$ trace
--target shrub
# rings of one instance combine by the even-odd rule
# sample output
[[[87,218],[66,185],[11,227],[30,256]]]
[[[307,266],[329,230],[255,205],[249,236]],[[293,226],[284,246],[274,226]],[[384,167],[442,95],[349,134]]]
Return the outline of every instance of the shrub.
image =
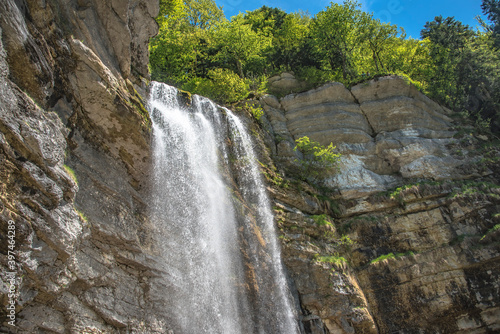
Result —
[[[295,161],[300,165],[299,177],[303,179],[310,177],[316,179],[323,174],[333,172],[337,170],[341,154],[333,152],[336,147],[331,143],[326,147],[317,142],[312,141],[306,136],[296,139],[296,146],[294,150],[299,150],[303,155],[303,159]]]
[[[245,99],[249,93],[249,86],[246,80],[242,79],[235,73],[227,69],[216,68],[208,72],[208,78],[203,78],[197,77],[193,78],[183,85],[182,89],[190,92],[208,97],[218,102],[225,103],[230,103],[239,101]]]
[[[500,224],[495,225],[493,228],[492,228],[487,231],[482,237],[480,240],[482,240],[486,238],[489,234],[494,232],[500,230]],[[495,215],[495,216],[499,216],[497,215],[499,214]]]
[[[317,225],[320,226],[324,226],[328,225],[329,226],[333,226],[333,225],[329,220],[327,215],[325,214],[321,214],[323,215],[313,215],[312,218]]]
[[[322,263],[326,263],[333,264],[339,266],[346,265],[348,262],[345,258],[336,254],[329,256],[321,256],[318,254],[317,253],[314,257],[315,261]]]
[[[415,252],[409,251],[405,253],[395,253],[397,254],[391,253],[382,255],[375,259],[374,259],[370,262],[371,264],[376,263],[382,261],[386,259],[394,259],[406,256],[410,256],[415,254],[413,253]]]
[[[261,122],[261,118],[264,114],[264,110],[259,106],[253,106],[252,104],[248,103],[245,106],[246,108],[258,122]]]
[[[317,87],[325,83],[332,81],[336,81],[340,79],[329,71],[322,70],[315,67],[302,67],[297,70],[297,79],[306,83],[306,89]]]

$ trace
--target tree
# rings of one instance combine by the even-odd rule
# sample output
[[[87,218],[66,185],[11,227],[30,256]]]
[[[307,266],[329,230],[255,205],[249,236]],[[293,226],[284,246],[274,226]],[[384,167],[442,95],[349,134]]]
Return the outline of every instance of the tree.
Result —
[[[317,142],[311,141],[307,135],[296,140],[296,146],[293,151],[300,151],[303,155],[303,159],[296,161],[300,163],[300,167],[299,176],[304,179],[311,177],[315,179],[322,175],[329,173],[335,172],[340,161],[341,153],[335,153],[335,146],[331,143],[326,147]]]
[[[200,51],[198,47],[199,43],[199,39],[194,32],[190,32],[183,29],[168,29],[157,36],[151,41],[149,46],[150,54],[150,64],[152,79],[169,83],[175,85],[180,84],[188,80],[195,73],[197,60]]]
[[[492,24],[480,21],[483,30],[474,30],[451,17],[438,16],[432,22],[427,22],[421,32],[421,40],[407,39],[403,30],[394,25],[380,22],[360,9],[360,4],[354,0],[347,0],[342,4],[332,3],[313,18],[303,13],[286,13],[280,9],[266,7],[240,14],[227,21],[221,8],[212,0],[160,0],[160,14],[156,19],[160,28],[159,34],[150,41],[150,66],[153,79],[184,87],[194,92],[203,92],[225,102],[249,95],[248,91],[259,92],[264,89],[267,76],[278,70],[291,70],[310,87],[329,81],[340,81],[348,85],[370,77],[365,74],[381,75],[388,72],[406,76],[422,90],[436,100],[457,111],[466,111],[479,121],[489,119],[500,129],[500,24],[500,0],[482,0],[482,9]],[[234,94],[226,94],[225,90],[232,90]]]
[[[362,43],[362,32],[366,29],[370,16],[359,9],[360,4],[355,1],[347,0],[342,6],[334,2],[324,10],[317,14],[311,23],[311,35],[314,41],[316,47],[328,62],[332,70],[341,67],[343,80],[347,80],[356,77],[356,69],[353,63],[354,50]]]
[[[227,21],[223,12],[222,7],[217,6],[213,0],[184,0],[185,11],[187,20],[191,26],[196,27],[203,29],[208,29],[216,26],[223,22]]]
[[[474,38],[474,31],[467,25],[463,25],[460,21],[456,21],[453,17],[448,17],[444,20],[442,16],[438,16],[431,22],[427,22],[421,32],[421,37],[429,39],[431,43],[430,54],[433,61],[433,71],[429,80],[429,90],[434,97],[453,108],[457,107],[461,104],[463,96],[464,83],[461,79],[463,69],[467,66],[467,62],[470,58],[469,51],[467,46],[470,39]]]
[[[182,0],[160,0],[159,4],[160,8],[159,14],[156,18],[156,22],[158,23],[160,32],[167,29],[168,20],[172,21],[182,16],[184,12],[184,4]]]
[[[210,30],[225,22],[225,18],[221,8],[217,7],[213,0],[168,0],[160,0],[160,13],[156,20],[159,24],[159,34],[151,39],[149,44],[150,58],[150,66],[153,80],[158,80],[177,85],[185,83],[195,76],[206,76],[212,61],[211,52],[212,44]]]
[[[182,89],[190,92],[208,97],[220,103],[230,103],[240,101],[246,98],[249,93],[249,87],[247,82],[232,71],[227,69],[216,68],[209,70],[207,78],[195,77],[193,78],[182,86]]]
[[[462,50],[465,46],[469,38],[470,38],[475,34],[468,25],[464,25],[459,21],[455,20],[454,17],[448,17],[444,20],[442,16],[437,16],[434,20],[425,24],[421,32],[421,38],[428,38],[435,44],[445,47],[450,50],[456,49],[458,51]]]
[[[483,0],[481,7],[485,16],[486,14],[488,18],[493,24],[489,26],[489,30],[492,34],[492,38],[494,39],[496,48],[500,48],[500,0]]]
[[[293,13],[287,15],[278,29],[276,29],[273,35],[273,52],[270,56],[270,60],[276,69],[282,67],[287,70],[290,70],[302,62],[300,53],[302,49],[309,31],[310,17],[303,13]],[[309,58],[310,54],[306,56]]]
[[[474,31],[467,26],[451,18],[436,17],[433,22],[428,22],[422,31],[422,36],[430,39],[430,54],[432,61],[427,79],[428,85],[428,92],[434,97],[457,111],[466,111],[477,121],[492,119],[494,123],[500,123],[499,115],[500,95],[498,91],[500,80],[500,56],[494,49],[494,41],[490,38],[491,32]]]
[[[228,67],[238,74],[243,79],[246,73],[250,72],[255,73],[262,73],[266,67],[265,60],[265,56],[266,49],[270,48],[272,43],[272,38],[253,30],[250,24],[246,23],[241,13],[237,16],[233,17],[231,21],[223,24],[215,30],[213,36],[216,43],[218,52],[216,56],[217,60],[222,67]]]
[[[391,25],[387,23],[381,23],[379,19],[370,18],[365,28],[365,31],[363,32],[364,38],[367,42],[372,53],[372,57],[375,67],[376,72],[384,71],[385,67],[381,57],[381,53],[391,44],[391,40],[396,37],[398,33],[398,29],[396,25]]]
[[[432,64],[432,60],[430,56],[430,46],[431,42],[428,38],[421,40],[401,37],[390,39],[391,44],[386,46],[386,51],[382,55],[382,60],[384,63],[388,73],[404,74],[408,76],[414,81],[419,82],[422,88],[426,88],[427,77],[429,79],[429,71]]]
[[[264,35],[269,37],[274,35],[274,34],[281,26],[285,18],[288,14],[282,10],[277,8],[272,8],[265,6],[253,11],[247,11],[244,15],[244,19],[246,23],[251,25],[253,31],[264,34]]]
[[[465,97],[463,107],[476,121],[491,120],[491,129],[494,131],[500,131],[500,55],[494,45],[495,41],[490,38],[491,36],[489,32],[478,32],[475,38],[469,42],[468,47],[467,59],[459,66],[461,75],[459,78],[464,84],[464,93]]]

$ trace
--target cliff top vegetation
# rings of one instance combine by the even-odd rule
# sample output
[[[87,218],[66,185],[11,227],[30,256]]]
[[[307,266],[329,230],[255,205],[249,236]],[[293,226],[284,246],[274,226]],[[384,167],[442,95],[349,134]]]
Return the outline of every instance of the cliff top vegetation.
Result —
[[[431,98],[457,112],[465,115],[480,124],[490,123],[496,133],[500,128],[500,0],[483,0],[482,9],[490,22],[479,21],[481,29],[474,29],[450,17],[438,16],[421,29],[421,39],[407,38],[403,28],[380,21],[362,10],[359,2],[347,0],[342,4],[332,3],[313,17],[303,12],[287,13],[277,8],[264,7],[226,19],[222,10],[213,0],[160,0],[161,10],[157,20],[160,27],[159,34],[150,41],[150,66],[153,80],[165,82],[189,91],[210,97],[221,103],[231,103],[268,92],[267,80],[274,75],[284,72],[293,72],[305,89],[315,87],[330,81],[337,81],[349,86],[373,78],[390,74],[398,74],[407,78]]]

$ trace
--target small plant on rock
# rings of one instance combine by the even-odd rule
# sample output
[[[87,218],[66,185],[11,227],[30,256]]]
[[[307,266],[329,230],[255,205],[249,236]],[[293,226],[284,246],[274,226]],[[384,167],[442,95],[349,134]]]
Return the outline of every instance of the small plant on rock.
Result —
[[[326,147],[317,142],[311,141],[307,135],[296,140],[296,144],[295,151],[300,151],[303,155],[303,159],[297,160],[295,161],[299,163],[299,177],[305,180],[309,178],[316,180],[322,175],[334,172],[338,169],[338,165],[340,160],[341,154],[334,151],[336,147],[331,143]]]
[[[77,185],[78,183],[78,181],[75,173],[73,169],[70,167],[66,165],[63,165],[63,166],[65,170],[71,178]]]
[[[248,103],[247,107],[250,112],[255,119],[259,122],[261,121],[261,118],[264,114],[264,110],[259,106],[253,106],[249,104]]]

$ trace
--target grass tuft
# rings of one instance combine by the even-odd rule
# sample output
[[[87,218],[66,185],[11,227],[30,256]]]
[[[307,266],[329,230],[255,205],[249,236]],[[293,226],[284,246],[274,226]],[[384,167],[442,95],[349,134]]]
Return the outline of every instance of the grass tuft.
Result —
[[[66,165],[63,165],[64,168],[69,175],[76,184],[78,184],[78,181],[75,173],[73,169],[70,167]]]

